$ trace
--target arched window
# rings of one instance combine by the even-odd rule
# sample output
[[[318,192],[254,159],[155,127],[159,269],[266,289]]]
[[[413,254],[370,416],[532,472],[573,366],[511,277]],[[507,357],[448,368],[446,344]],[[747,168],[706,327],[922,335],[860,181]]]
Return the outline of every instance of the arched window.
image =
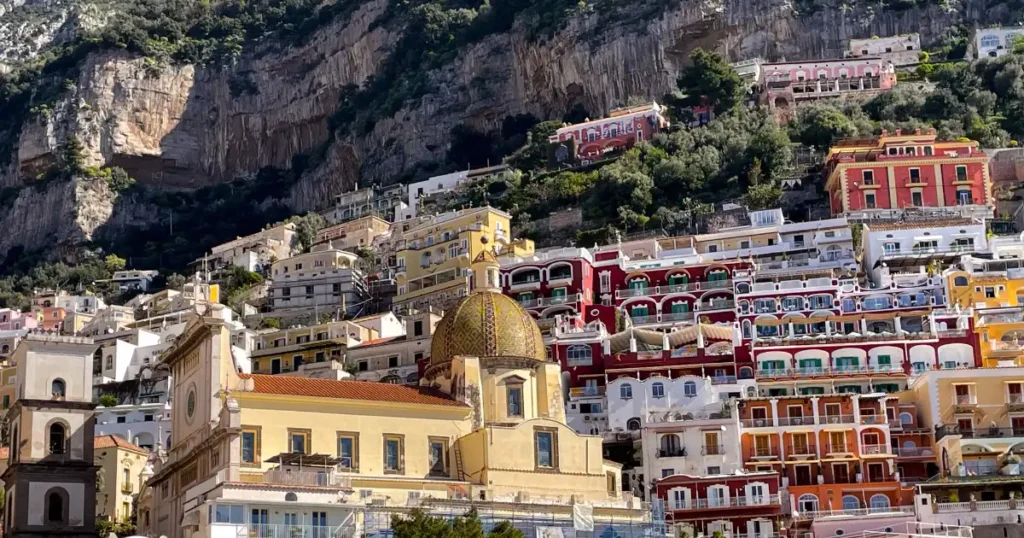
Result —
[[[61,493],[64,491],[59,488],[55,488],[50,490],[46,497],[46,518],[47,524],[64,524],[66,520],[65,496]]]
[[[843,510],[856,510],[861,508],[859,499],[856,497],[851,495],[847,495],[842,498],[843,506]]]
[[[664,384],[660,382],[652,383],[652,396],[655,398],[664,398],[665,394],[664,388]]]
[[[986,48],[992,48],[1000,46],[1000,38],[996,35],[986,35],[981,38],[980,42],[980,46]]]
[[[753,368],[745,366],[740,368],[739,375],[739,379],[752,379],[754,375]]]
[[[901,425],[907,426],[912,425],[914,421],[911,413],[907,412],[901,412],[899,416],[900,421]]]
[[[684,383],[684,395],[688,397],[695,397],[697,392],[696,389],[696,383],[692,381],[688,381]]]
[[[870,511],[887,511],[890,507],[890,501],[888,497],[882,494],[875,494],[870,499]]]
[[[818,511],[818,498],[812,494],[802,494],[798,500],[798,508],[800,512],[814,512]]]
[[[567,350],[567,366],[588,366],[592,364],[592,351],[589,345],[572,345]]]
[[[625,399],[632,399],[632,389],[630,384],[623,384],[620,388],[620,398]]]
[[[632,418],[627,421],[627,431],[636,431],[640,430],[641,423],[639,418]]]
[[[65,397],[65,382],[61,379],[58,378],[53,381],[51,385],[51,392],[54,397]]]
[[[958,276],[954,278],[954,286],[959,287],[968,286],[969,283],[967,277],[963,276]]]
[[[674,434],[666,434],[661,439],[661,450],[660,457],[670,457],[679,455],[680,449],[680,444],[679,437]]]
[[[59,423],[55,423],[50,426],[49,433],[49,445],[51,454],[64,454],[65,452],[66,431],[63,425]]]

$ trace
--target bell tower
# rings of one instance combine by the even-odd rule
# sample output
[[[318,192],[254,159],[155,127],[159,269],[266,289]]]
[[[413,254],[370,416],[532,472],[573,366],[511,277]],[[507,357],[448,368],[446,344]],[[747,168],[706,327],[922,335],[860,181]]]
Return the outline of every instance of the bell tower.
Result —
[[[492,249],[487,249],[487,238],[482,236],[481,241],[484,247],[473,261],[470,267],[472,274],[472,292],[487,291],[501,293],[500,274],[500,265]]]
[[[1,476],[5,487],[4,526],[5,536],[14,538],[54,536],[81,538],[95,536],[96,476],[97,468],[94,464],[94,410],[96,406],[92,401],[92,359],[96,346],[90,338],[30,334],[23,339],[13,355],[16,366],[16,400],[7,412],[10,444],[7,469]]]

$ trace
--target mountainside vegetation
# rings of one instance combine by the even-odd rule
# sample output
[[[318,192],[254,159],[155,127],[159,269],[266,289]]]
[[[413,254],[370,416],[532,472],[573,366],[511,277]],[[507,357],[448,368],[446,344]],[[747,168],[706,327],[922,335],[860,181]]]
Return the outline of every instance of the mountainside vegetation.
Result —
[[[520,225],[567,207],[583,207],[585,226],[576,239],[580,243],[608,240],[618,231],[695,232],[698,219],[724,200],[741,200],[754,209],[776,207],[782,197],[781,180],[806,171],[793,167],[797,147],[813,148],[819,157],[838,139],[891,131],[935,128],[942,139],[971,138],[988,147],[1013,146],[1024,134],[1024,54],[1019,46],[1002,58],[969,63],[957,61],[965,51],[970,32],[958,26],[921,56],[921,66],[902,76],[896,89],[866,101],[836,100],[801,106],[792,122],[780,125],[765,109],[749,108],[750,90],[721,55],[696,48],[678,79],[678,91],[661,98],[673,127],[653,139],[600,163],[568,169],[548,169],[548,137],[564,122],[577,122],[604,114],[574,103],[558,117],[511,114],[490,132],[460,125],[451,131],[444,162],[428,163],[391,181],[409,181],[414,175],[505,162],[519,170],[496,197],[490,185],[468,194],[470,204],[491,203],[511,212]],[[25,182],[42,189],[46,182],[88,178],[104,179],[122,203],[144,207],[158,217],[155,223],[141,224],[116,237],[85,246],[74,269],[53,264],[53,252],[27,252],[17,247],[6,254],[0,274],[0,305],[22,305],[33,286],[89,286],[91,277],[103,278],[99,259],[113,251],[134,267],[160,269],[165,275],[180,271],[214,245],[289,218],[293,212],[284,198],[288,189],[317,166],[335,141],[369,134],[379,122],[439,90],[432,72],[453,62],[466,47],[520,25],[531,40],[543,42],[561,30],[575,16],[593,14],[606,25],[649,21],[683,0],[655,0],[641,3],[613,0],[392,0],[370,27],[388,29],[395,37],[375,74],[342,90],[338,109],[330,118],[331,136],[312,152],[293,156],[287,168],[267,167],[247,176],[193,190],[172,190],[137,183],[119,167],[86,167],[73,133],[64,141],[51,169]],[[114,49],[142,57],[150,75],[156,77],[170,65],[189,64],[216,69],[230,66],[245,54],[269,54],[287,47],[306,45],[321,29],[351,16],[362,4],[356,0],[78,0],[114,14],[93,27],[83,27],[69,39],[58,40],[28,59],[7,63],[10,71],[0,76],[0,164],[9,164],[25,121],[54,114],[61,98],[76,89],[78,69],[88,54]],[[716,117],[706,126],[686,127],[692,106],[712,106]],[[231,81],[230,92],[235,97],[260,93],[259,86],[242,76]],[[878,2],[877,9],[899,11],[928,3],[924,0]],[[793,5],[797,16],[809,16],[822,6],[817,0],[801,0]],[[0,212],[16,198],[23,184],[0,190]],[[955,1],[943,1],[944,9],[956,9]],[[48,277],[52,271],[70,276]]]

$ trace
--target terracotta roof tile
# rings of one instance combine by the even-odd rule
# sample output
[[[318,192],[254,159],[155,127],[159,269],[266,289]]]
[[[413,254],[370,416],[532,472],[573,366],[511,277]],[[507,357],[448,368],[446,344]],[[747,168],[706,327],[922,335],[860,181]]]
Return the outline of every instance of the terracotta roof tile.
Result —
[[[356,400],[390,402],[459,407],[469,407],[439,390],[427,387],[398,385],[386,383],[346,380],[335,380],[276,375],[256,374],[239,374],[240,379],[253,379],[253,386],[251,392],[263,394],[304,396]]]
[[[388,337],[372,339],[352,347],[361,347],[359,348],[389,343],[395,341],[401,341],[405,339],[405,336],[396,336],[394,337]]]
[[[868,223],[867,226],[870,231],[885,231],[915,229],[922,229],[972,225],[980,223],[968,218],[947,218],[945,219],[937,219],[913,221],[883,222],[885,223]]]
[[[94,442],[94,449],[100,449],[119,448],[138,452],[144,454],[148,454],[148,451],[132,443],[117,435],[104,435],[95,437]]]

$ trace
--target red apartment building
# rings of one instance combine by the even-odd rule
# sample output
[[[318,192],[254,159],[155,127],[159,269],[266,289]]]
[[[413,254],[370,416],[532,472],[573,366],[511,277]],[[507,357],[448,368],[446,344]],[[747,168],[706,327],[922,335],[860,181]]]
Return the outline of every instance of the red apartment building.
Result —
[[[777,535],[780,530],[776,524],[782,514],[779,473],[774,472],[758,472],[739,475],[725,475],[693,476],[678,474],[658,480],[655,487],[656,495],[665,502],[666,521],[676,533],[685,532],[687,536],[712,536],[716,531],[733,538],[767,538]]]
[[[979,150],[977,142],[937,141],[934,129],[923,135],[919,130],[912,134],[904,134],[897,130],[892,136],[884,132],[879,138],[843,140],[831,149],[825,160],[826,190],[830,200],[832,214],[862,219],[880,216],[894,216],[909,208],[950,208],[975,217],[990,217],[994,204],[987,155]]]
[[[584,163],[597,161],[603,158],[606,154],[629,148],[638,142],[649,140],[656,134],[669,126],[669,122],[662,114],[663,108],[655,102],[651,104],[613,110],[608,117],[565,126],[549,137],[549,141],[554,147],[554,161],[559,164],[572,162],[578,160]]]

